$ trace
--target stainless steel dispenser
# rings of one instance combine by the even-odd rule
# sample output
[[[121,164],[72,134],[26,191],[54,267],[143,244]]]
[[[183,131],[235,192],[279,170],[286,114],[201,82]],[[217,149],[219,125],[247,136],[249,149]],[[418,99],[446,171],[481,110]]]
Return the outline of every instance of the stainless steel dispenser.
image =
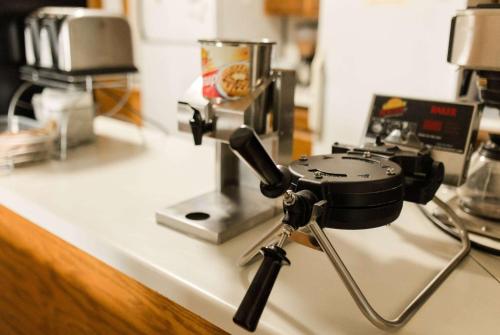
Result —
[[[157,211],[156,216],[158,223],[211,242],[219,244],[258,224],[267,220],[278,214],[278,208],[275,200],[262,201],[262,196],[256,187],[256,178],[248,167],[241,162],[228,146],[228,139],[242,124],[254,128],[269,154],[280,164],[286,164],[291,161],[292,147],[295,71],[271,69],[271,54],[274,43],[266,41],[255,42],[241,41],[201,40],[201,45],[217,52],[225,52],[224,48],[238,48],[238,52],[244,51],[246,62],[239,62],[216,67],[219,73],[209,77],[204,75],[195,80],[182,99],[178,101],[178,127],[180,131],[192,133],[196,145],[201,145],[204,137],[216,139],[216,187],[214,191]],[[220,86],[224,78],[224,73],[238,66],[244,68],[248,66],[247,73],[239,74],[242,81],[236,84],[237,89],[230,95]],[[241,90],[247,85],[248,91]]]

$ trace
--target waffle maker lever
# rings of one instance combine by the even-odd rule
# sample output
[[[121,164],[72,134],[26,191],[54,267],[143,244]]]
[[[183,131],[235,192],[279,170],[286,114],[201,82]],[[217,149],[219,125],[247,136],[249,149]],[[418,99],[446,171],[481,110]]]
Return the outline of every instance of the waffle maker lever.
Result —
[[[236,324],[250,331],[255,330],[282,265],[291,265],[283,248],[288,239],[322,250],[327,256],[361,311],[376,327],[387,330],[400,328],[408,321],[468,253],[470,246],[467,234],[460,221],[441,200],[434,196],[443,179],[444,173],[443,164],[432,159],[428,148],[416,152],[404,151],[395,146],[389,146],[380,141],[361,148],[356,148],[335,144],[332,148],[332,154],[305,157],[293,162],[287,167],[275,164],[264,148],[255,132],[247,126],[242,126],[233,133],[229,140],[230,146],[239,158],[246,162],[259,177],[261,193],[270,199],[283,195],[283,220],[240,257],[239,265],[243,266],[251,262],[259,253],[263,255],[263,260],[233,319]],[[349,272],[323,229],[327,228],[348,229],[369,229],[389,224],[399,216],[404,201],[424,204],[431,200],[449,213],[459,233],[462,246],[460,250],[394,320],[388,320],[378,314],[370,304]]]

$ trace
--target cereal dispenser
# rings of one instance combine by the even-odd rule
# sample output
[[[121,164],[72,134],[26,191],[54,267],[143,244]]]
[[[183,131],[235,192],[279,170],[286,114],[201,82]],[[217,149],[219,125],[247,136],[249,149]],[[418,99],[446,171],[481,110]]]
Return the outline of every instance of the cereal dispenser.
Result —
[[[256,42],[251,41],[200,40],[202,61],[202,76],[198,77],[184,95],[178,102],[178,127],[180,131],[192,133],[195,145],[201,145],[204,137],[215,139],[216,153],[216,189],[209,193],[201,195],[170,207],[160,209],[155,215],[158,223],[214,243],[220,243],[278,214],[278,208],[274,200],[263,201],[253,173],[230,149],[228,142],[233,132],[243,125],[253,128],[263,143],[267,153],[281,165],[291,162],[293,123],[295,72],[287,70],[271,69],[271,56],[274,43],[266,40]]]

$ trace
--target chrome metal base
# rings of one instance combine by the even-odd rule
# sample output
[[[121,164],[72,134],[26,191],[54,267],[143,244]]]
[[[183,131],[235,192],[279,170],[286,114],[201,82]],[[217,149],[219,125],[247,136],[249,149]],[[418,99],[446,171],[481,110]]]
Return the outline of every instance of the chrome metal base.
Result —
[[[464,211],[460,205],[460,201],[458,196],[454,196],[446,202],[453,212],[460,218],[463,223],[465,228],[469,233],[471,242],[473,246],[488,252],[498,255],[500,254],[500,222],[487,219],[472,215]],[[427,205],[420,207],[423,213],[437,226],[444,231],[455,237],[457,236],[456,230],[448,214],[438,207],[434,208],[431,206]]]
[[[189,235],[215,243],[219,244],[277,215],[279,210],[274,200],[263,201],[261,193],[254,188],[232,186],[225,188],[223,192],[214,191],[183,202],[173,206],[161,209],[156,212],[156,219],[159,224],[175,229]]]
[[[486,219],[468,213],[464,211],[460,205],[460,199],[456,196],[446,202],[455,213],[459,216],[463,223],[467,231],[490,238],[500,241],[500,222]],[[450,226],[452,225],[448,216],[440,209],[438,209],[432,214],[446,224]]]
[[[379,314],[371,305],[361,290],[345,265],[328,237],[318,223],[316,219],[320,216],[323,206],[327,205],[324,200],[315,204],[310,222],[294,237],[295,232],[291,234],[291,239],[307,246],[322,250],[326,255],[337,272],[345,286],[360,310],[371,323],[377,327],[384,330],[395,330],[407,323],[410,319],[465,257],[470,252],[470,243],[467,232],[464,227],[460,219],[446,203],[435,197],[433,201],[438,206],[449,216],[459,238],[461,242],[461,246],[460,250],[448,263],[416,296],[401,312],[394,320],[386,319]],[[267,243],[271,243],[270,246],[279,241],[284,233],[283,224],[280,224],[274,227],[246,252],[239,258],[239,265],[243,266],[251,262],[258,255],[261,248]]]

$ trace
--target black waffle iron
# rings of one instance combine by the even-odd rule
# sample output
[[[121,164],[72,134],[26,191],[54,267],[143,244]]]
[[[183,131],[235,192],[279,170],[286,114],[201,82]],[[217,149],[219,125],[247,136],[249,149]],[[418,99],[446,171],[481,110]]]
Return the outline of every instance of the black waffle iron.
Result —
[[[376,143],[357,148],[337,144],[333,145],[331,154],[303,157],[293,162],[287,167],[275,164],[265,150],[255,132],[250,127],[242,126],[230,138],[230,148],[253,169],[261,180],[260,187],[263,196],[275,198],[283,195],[283,206],[284,216],[282,222],[248,251],[242,258],[241,265],[249,263],[259,251],[265,257],[233,319],[235,323],[250,331],[255,330],[272,288],[282,265],[290,263],[283,248],[285,241],[296,232],[307,233],[316,246],[328,256],[363,313],[379,328],[386,329],[401,327],[468,252],[468,239],[462,228],[464,248],[448,265],[395,320],[385,320],[372,308],[347,270],[324,232],[323,228],[348,229],[366,229],[378,227],[392,223],[400,214],[404,201],[424,204],[432,200],[443,179],[444,173],[443,164],[432,159],[428,149],[415,152],[404,151],[395,146],[386,145],[378,139]],[[271,237],[276,239],[270,244],[265,244]]]

